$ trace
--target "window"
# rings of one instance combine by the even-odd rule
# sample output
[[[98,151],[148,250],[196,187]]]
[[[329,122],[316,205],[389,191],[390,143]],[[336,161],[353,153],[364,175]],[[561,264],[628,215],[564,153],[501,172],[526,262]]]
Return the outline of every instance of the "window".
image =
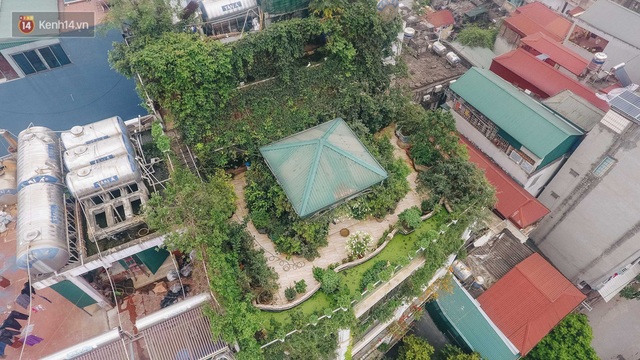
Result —
[[[609,156],[606,156],[600,163],[593,171],[593,174],[598,177],[602,176],[614,165],[615,161],[616,160]]]
[[[11,55],[13,59],[26,76],[38,72],[60,67],[72,63],[60,44],[54,44],[52,45]]]
[[[557,199],[559,198],[559,195],[556,193],[552,191],[550,195],[552,198]]]
[[[580,174],[573,169],[570,169],[569,174],[574,177],[580,176],[578,175]]]
[[[518,164],[520,164],[521,163],[523,159],[521,155],[515,150],[512,150],[509,156],[509,158]]]

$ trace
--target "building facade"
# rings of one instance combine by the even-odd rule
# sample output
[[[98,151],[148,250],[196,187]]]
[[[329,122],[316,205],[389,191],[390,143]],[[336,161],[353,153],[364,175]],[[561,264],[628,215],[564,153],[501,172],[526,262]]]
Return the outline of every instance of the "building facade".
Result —
[[[527,191],[536,197],[560,167],[584,133],[569,123],[565,119],[553,112],[488,70],[473,68],[451,85],[448,93],[457,129],[460,133],[491,159]]]
[[[640,224],[637,215],[640,208],[636,199],[640,199],[640,190],[634,182],[640,171],[640,151],[637,145],[640,140],[640,95],[627,91],[611,101],[612,108],[588,134],[564,166],[539,196],[539,200],[551,210],[551,214],[545,218],[531,236],[534,242],[564,275],[579,286],[587,286],[599,291],[605,300],[610,299],[640,272],[638,264],[640,257]]]

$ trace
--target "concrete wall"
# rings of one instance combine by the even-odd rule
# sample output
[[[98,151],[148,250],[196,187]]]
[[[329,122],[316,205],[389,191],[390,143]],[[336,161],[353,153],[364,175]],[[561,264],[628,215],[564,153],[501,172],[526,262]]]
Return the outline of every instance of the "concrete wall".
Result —
[[[542,169],[537,171],[532,174],[524,185],[525,190],[531,194],[537,197],[544,188],[547,183],[552,179],[558,170],[565,162],[566,158],[560,158],[555,161]]]
[[[592,60],[593,54],[568,40],[576,25],[596,34],[609,42],[604,50],[608,57],[603,66],[603,70],[609,71],[612,67],[621,63],[626,63],[626,70],[629,76],[634,83],[640,83],[640,49],[615,38],[613,35],[607,34],[577,18],[567,38],[564,42],[565,46],[588,60]]]
[[[552,210],[531,235],[532,239],[541,250],[564,275],[576,284],[584,281],[594,288],[599,287],[603,281],[640,256],[640,186],[636,183],[640,176],[640,126],[631,123],[620,135],[600,122],[588,135],[560,171],[543,192],[539,198],[543,204]],[[607,154],[618,161],[601,177],[596,177],[592,172]],[[557,200],[551,193],[558,194]]]

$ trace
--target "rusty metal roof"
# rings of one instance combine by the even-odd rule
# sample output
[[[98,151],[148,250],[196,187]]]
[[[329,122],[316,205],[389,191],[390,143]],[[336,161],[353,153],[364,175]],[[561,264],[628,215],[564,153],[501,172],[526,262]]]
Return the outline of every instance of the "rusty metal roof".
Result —
[[[516,266],[477,299],[488,316],[519,350],[523,357],[566,316],[580,304],[586,297],[557,270],[539,254],[535,253]]]

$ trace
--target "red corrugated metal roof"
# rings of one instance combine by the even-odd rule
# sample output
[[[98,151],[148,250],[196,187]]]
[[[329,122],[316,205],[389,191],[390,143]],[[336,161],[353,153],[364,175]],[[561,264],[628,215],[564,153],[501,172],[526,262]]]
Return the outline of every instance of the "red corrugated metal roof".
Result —
[[[442,10],[427,14],[426,17],[427,21],[433,25],[434,27],[439,28],[445,26],[453,25],[455,22],[453,15],[450,10]]]
[[[554,62],[576,75],[580,75],[588,65],[588,61],[576,53],[570,50],[561,44],[554,41],[543,33],[540,32],[535,34],[527,36],[521,40],[521,43],[527,45],[533,49],[538,53],[541,53],[547,55]]]
[[[526,227],[534,223],[549,213],[549,210],[534,197],[526,191],[519,185],[507,174],[487,157],[464,137],[460,136],[462,142],[467,148],[471,161],[484,171],[488,180],[496,189],[497,203],[495,207],[497,211],[521,229]]]
[[[562,91],[569,90],[586,100],[603,111],[608,111],[609,107],[607,102],[597,97],[594,90],[582,84],[559,71],[530,53],[521,48],[515,50],[494,58],[493,62],[500,64],[519,77],[533,85],[548,95],[548,97],[556,95]]]
[[[519,350],[523,357],[568,314],[580,304],[586,297],[559,272],[539,254],[535,253],[520,263],[486,291],[477,299],[488,316]]]
[[[586,10],[579,6],[567,12],[568,15],[574,17],[584,12]]]
[[[534,34],[538,32],[542,32],[559,42],[564,40],[569,31],[571,26],[570,22],[541,3],[534,2],[518,8],[505,22],[510,28],[519,33],[522,37]]]

